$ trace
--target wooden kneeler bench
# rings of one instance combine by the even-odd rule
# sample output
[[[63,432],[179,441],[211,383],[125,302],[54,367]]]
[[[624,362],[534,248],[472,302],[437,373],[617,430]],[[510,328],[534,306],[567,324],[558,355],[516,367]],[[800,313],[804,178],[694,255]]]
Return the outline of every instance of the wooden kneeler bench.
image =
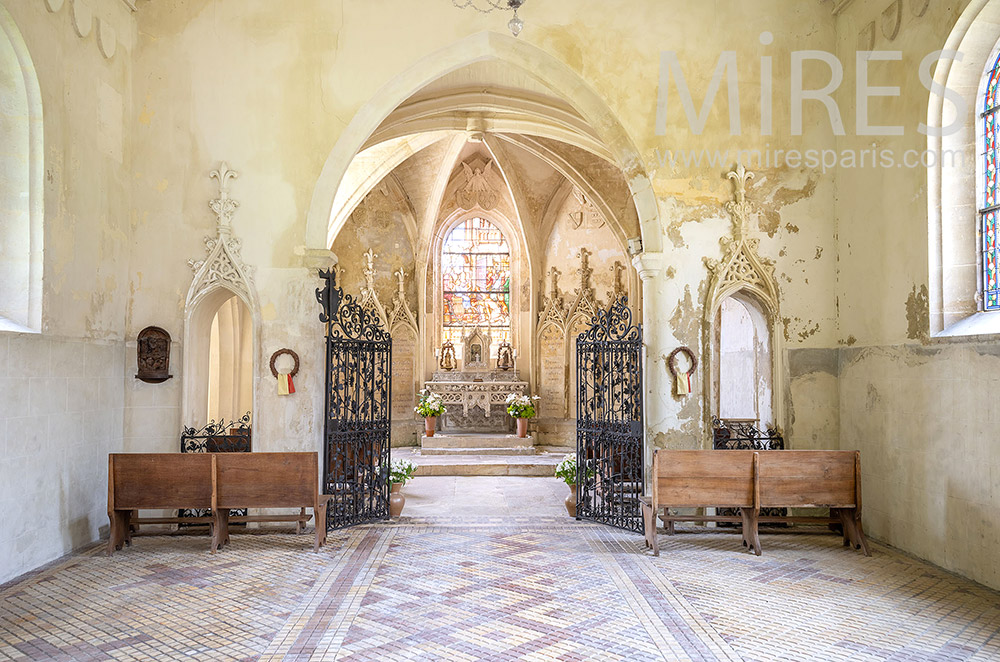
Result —
[[[112,553],[131,543],[134,525],[160,523],[204,523],[210,526],[212,553],[229,542],[229,521],[281,521],[296,522],[298,533],[309,518],[304,508],[313,508],[316,534],[314,549],[318,550],[326,538],[326,509],[330,496],[320,494],[318,488],[318,455],[314,453],[141,453],[109,454],[108,511],[111,528],[107,553]],[[196,517],[164,517],[136,518],[139,509],[211,509],[213,515]],[[289,515],[261,515],[229,518],[229,508],[300,508],[300,513]]]
[[[835,524],[841,527],[845,546],[850,545],[870,556],[861,523],[860,453],[853,451],[656,450],[653,459],[652,495],[641,499],[646,545],[659,555],[656,527],[657,518],[663,521],[668,536],[674,534],[674,522],[726,522],[742,524],[742,544],[759,556],[761,552],[758,528],[761,523],[796,523]],[[760,516],[760,508],[830,508],[830,516]],[[710,508],[738,508],[740,516],[672,515],[669,508]]]

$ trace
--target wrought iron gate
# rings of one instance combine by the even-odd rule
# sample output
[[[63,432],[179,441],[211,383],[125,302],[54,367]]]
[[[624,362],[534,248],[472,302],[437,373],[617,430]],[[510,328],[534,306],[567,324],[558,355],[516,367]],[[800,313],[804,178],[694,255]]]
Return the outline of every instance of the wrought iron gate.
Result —
[[[389,517],[390,407],[391,379],[391,337],[377,318],[337,286],[333,271],[321,271],[320,275],[327,283],[315,293],[323,309],[319,319],[326,325],[326,367],[324,445],[324,490],[332,496],[327,513],[327,529],[335,529]]]
[[[607,310],[594,317],[592,327],[577,337],[577,517],[637,532],[643,531],[639,498],[643,488],[642,325],[633,325],[626,297],[622,297]]]

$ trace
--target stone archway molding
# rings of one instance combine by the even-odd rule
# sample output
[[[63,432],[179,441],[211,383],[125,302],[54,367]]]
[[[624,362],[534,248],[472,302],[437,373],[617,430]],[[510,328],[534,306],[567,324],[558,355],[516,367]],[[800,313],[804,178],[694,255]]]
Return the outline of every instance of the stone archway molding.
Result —
[[[352,161],[385,119],[399,106],[433,81],[457,69],[477,61],[496,59],[522,68],[572,105],[589,124],[607,147],[621,169],[629,186],[639,219],[644,249],[658,252],[661,248],[659,211],[651,183],[635,144],[604,100],[567,65],[543,50],[524,41],[496,33],[482,32],[459,41],[422,59],[387,83],[378,94],[361,107],[339,138],[323,168],[314,190],[307,218],[305,246],[329,248],[339,228],[331,226],[334,201],[341,183]]]

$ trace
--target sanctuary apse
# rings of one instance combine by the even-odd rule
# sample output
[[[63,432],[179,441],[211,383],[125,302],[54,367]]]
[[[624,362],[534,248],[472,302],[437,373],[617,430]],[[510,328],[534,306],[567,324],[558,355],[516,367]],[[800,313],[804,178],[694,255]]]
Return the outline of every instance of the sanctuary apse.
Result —
[[[593,198],[546,160],[513,144],[492,139],[474,141],[460,136],[448,150],[433,146],[393,168],[359,203],[332,244],[346,289],[359,286],[360,301],[387,325],[393,336],[393,445],[415,445],[423,424],[412,412],[419,391],[425,388],[442,395],[449,409],[438,425],[446,432],[502,433],[514,430],[503,405],[508,394],[533,394],[541,398],[532,430],[538,443],[563,447],[575,444],[575,339],[600,312],[635,289],[622,220],[611,223]],[[454,371],[441,364],[443,345],[450,344],[458,361]],[[512,366],[501,370],[499,349],[508,345]],[[443,189],[434,205],[427,190],[436,180]],[[634,209],[623,214],[626,225],[635,216]]]

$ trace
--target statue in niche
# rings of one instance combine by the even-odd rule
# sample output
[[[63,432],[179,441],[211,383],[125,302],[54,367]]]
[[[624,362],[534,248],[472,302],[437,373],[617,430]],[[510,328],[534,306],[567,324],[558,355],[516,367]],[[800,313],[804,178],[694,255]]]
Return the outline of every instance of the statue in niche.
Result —
[[[457,363],[455,351],[453,343],[450,341],[446,341],[441,348],[440,353],[439,367],[445,371],[454,371],[457,367]]]
[[[482,361],[482,347],[479,343],[471,345],[470,357],[471,363],[478,363]]]
[[[506,342],[501,342],[498,346],[497,367],[499,370],[508,371],[514,367],[514,354],[512,346]]]

